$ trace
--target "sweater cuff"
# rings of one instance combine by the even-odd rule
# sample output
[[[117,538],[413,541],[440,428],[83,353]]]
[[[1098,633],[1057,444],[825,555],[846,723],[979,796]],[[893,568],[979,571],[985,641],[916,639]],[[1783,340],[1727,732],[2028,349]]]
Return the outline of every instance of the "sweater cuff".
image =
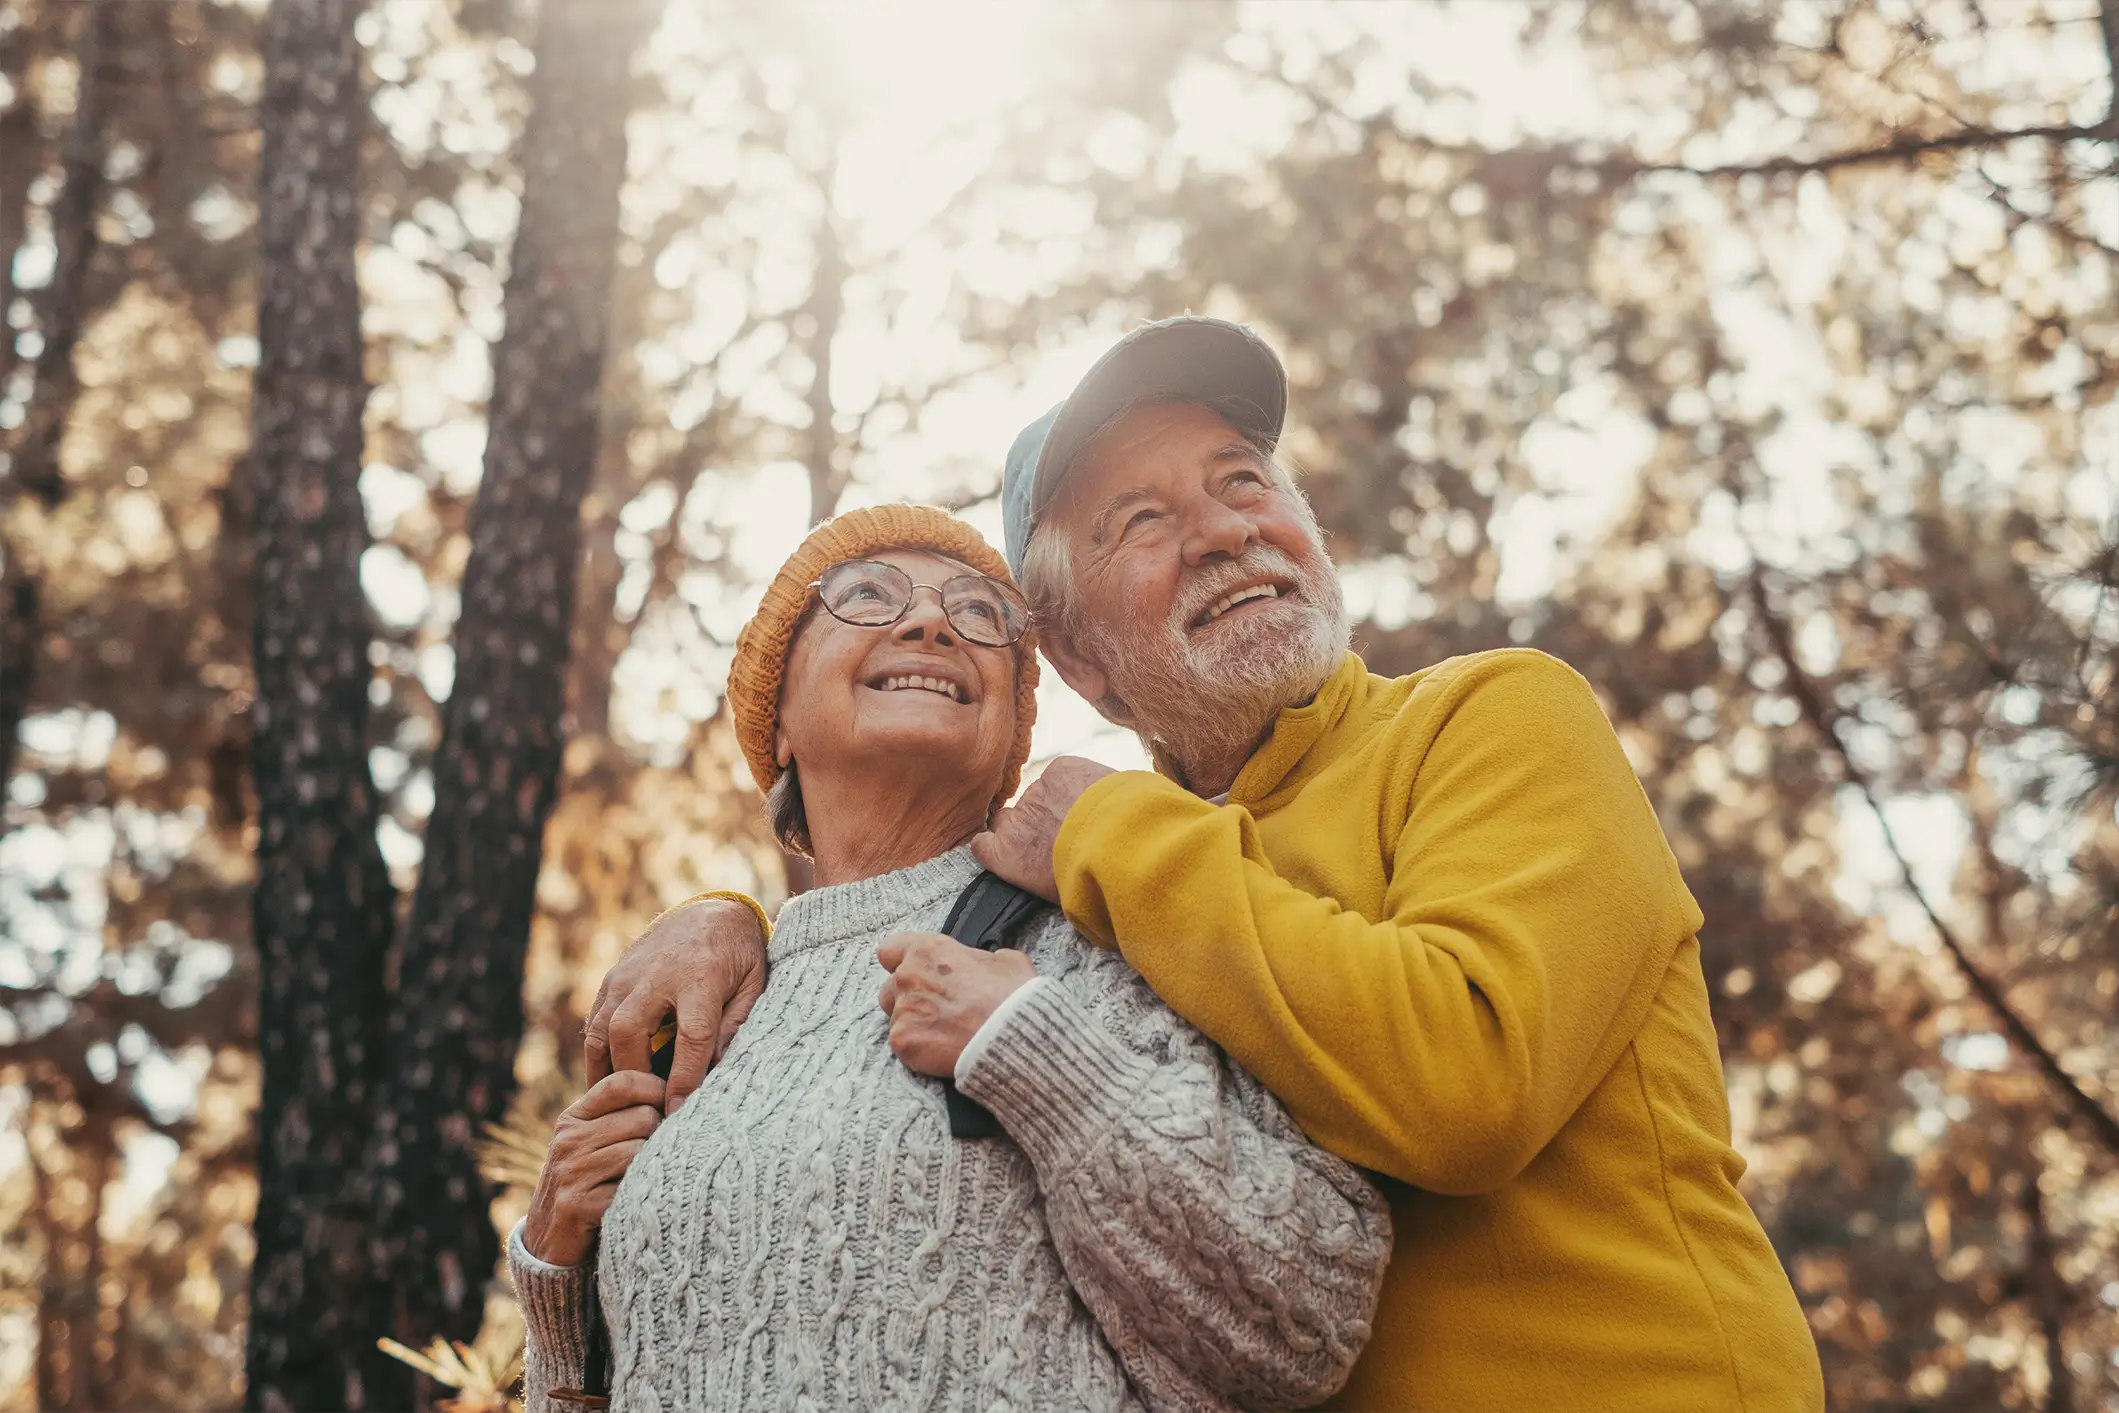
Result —
[[[519,1221],[509,1234],[508,1251],[510,1273],[527,1330],[555,1366],[578,1372],[585,1362],[588,1339],[588,1321],[596,1316],[591,1308],[595,1270],[593,1261],[563,1268],[529,1254],[522,1237],[524,1223]]]
[[[1042,1172],[1062,1172],[1085,1158],[1130,1109],[1154,1073],[1154,1063],[1126,1048],[1062,981],[1021,988],[1022,999],[979,1052],[956,1069],[959,1090],[986,1106]]]
[[[1049,984],[1047,978],[1034,976],[1004,997],[966,1044],[958,1057],[952,1078],[960,1080],[1006,1024],[1009,1016],[1041,985]]]
[[[650,928],[663,917],[693,903],[712,900],[723,900],[738,903],[744,906],[753,914],[759,925],[764,938],[769,942],[773,929],[772,922],[759,902],[744,893],[734,890],[709,890],[692,896],[658,914],[649,924]]]

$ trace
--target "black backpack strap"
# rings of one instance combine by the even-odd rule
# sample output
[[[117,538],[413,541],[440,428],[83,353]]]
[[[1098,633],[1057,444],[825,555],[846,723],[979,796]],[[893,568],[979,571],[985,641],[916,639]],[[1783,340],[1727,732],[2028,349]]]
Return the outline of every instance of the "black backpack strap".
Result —
[[[1049,906],[1043,899],[983,870],[957,899],[941,930],[962,944],[990,952],[1011,943],[1014,936],[1026,921]],[[1003,1136],[1003,1128],[988,1109],[958,1091],[952,1082],[944,1080],[944,1092],[952,1136],[959,1138],[985,1138]]]
[[[986,871],[982,871],[957,899],[941,930],[963,944],[990,951],[1006,944],[1016,929],[1031,915],[1049,906],[1044,900]]]

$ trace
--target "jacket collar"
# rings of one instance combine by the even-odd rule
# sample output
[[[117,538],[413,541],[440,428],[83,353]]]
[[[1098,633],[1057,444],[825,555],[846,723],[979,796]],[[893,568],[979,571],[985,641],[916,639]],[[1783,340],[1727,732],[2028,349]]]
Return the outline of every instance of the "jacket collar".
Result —
[[[1282,710],[1268,739],[1243,767],[1229,791],[1230,802],[1247,805],[1261,800],[1280,788],[1319,744],[1331,734],[1366,691],[1368,675],[1365,663],[1350,651],[1310,703]]]

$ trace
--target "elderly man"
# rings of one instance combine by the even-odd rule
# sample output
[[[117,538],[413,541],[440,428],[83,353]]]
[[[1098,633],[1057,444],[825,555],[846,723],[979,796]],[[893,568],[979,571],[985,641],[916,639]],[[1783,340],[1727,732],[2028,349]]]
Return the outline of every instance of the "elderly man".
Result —
[[[1158,772],[1111,772],[1084,760],[1057,760],[973,846],[989,868],[1059,903],[1084,934],[1121,952],[1165,1000],[1271,1088],[1315,1141],[1392,1181],[1396,1246],[1370,1344],[1339,1402],[1357,1408],[1477,1410],[1816,1410],[1824,1405],[1817,1353],[1786,1275],[1742,1195],[1696,934],[1701,921],[1650,806],[1586,682],[1559,661],[1525,649],[1475,654],[1393,680],[1373,676],[1352,652],[1339,588],[1313,515],[1273,455],[1285,412],[1286,378],[1277,356],[1240,326],[1187,316],[1139,329],[1106,355],[1063,404],[1025,430],[1009,455],[1003,492],[1008,553],[1042,622],[1044,652],[1071,686],[1150,745]],[[762,972],[760,930],[740,901],[703,902],[660,921],[614,971],[590,1025],[591,1068],[645,1064],[647,1030],[675,1008],[683,1037],[674,1091],[690,1087],[746,1010]],[[1005,1001],[981,1025],[1007,1024]]]

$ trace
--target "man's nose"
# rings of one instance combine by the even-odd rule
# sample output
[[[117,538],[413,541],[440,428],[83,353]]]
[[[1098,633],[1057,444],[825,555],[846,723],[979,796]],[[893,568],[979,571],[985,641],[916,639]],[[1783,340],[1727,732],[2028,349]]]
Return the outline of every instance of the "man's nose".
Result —
[[[891,629],[894,639],[903,642],[931,641],[939,645],[953,645],[956,639],[943,607],[940,590],[927,585],[916,585],[905,614]]]
[[[1250,517],[1208,496],[1203,502],[1189,511],[1184,547],[1185,564],[1195,566],[1224,558],[1237,558],[1259,539],[1258,527]]]

